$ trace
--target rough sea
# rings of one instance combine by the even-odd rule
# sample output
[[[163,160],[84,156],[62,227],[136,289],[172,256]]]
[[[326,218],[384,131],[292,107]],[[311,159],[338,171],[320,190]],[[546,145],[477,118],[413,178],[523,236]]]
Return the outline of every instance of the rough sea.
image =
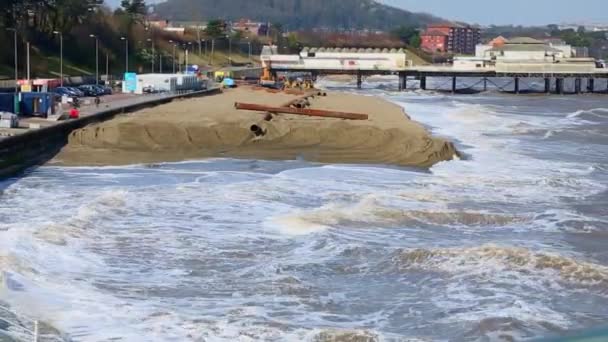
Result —
[[[300,160],[284,161],[217,159],[119,167],[38,167],[19,177],[0,182],[0,304],[55,328],[69,341],[520,341],[598,326],[608,323],[608,95],[555,96],[541,95],[508,95],[495,92],[473,95],[454,95],[421,91],[396,92],[396,79],[371,79],[360,92],[350,84],[324,82],[325,88],[379,96],[403,106],[409,115],[437,135],[454,141],[463,155],[461,159],[440,163],[427,170],[378,165],[321,165]],[[18,329],[0,324],[0,330],[19,337]]]

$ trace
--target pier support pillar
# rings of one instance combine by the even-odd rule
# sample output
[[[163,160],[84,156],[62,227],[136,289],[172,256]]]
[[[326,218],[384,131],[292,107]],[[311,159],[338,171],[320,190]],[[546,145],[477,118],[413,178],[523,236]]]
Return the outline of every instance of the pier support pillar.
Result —
[[[362,88],[362,75],[361,73],[357,73],[357,88],[360,89]]]
[[[399,91],[402,91],[407,89],[407,75],[404,73],[399,73]]]
[[[562,78],[556,78],[555,83],[556,81],[556,93],[561,95],[562,93],[563,95],[564,87],[564,79]]]
[[[452,78],[452,93],[454,94],[456,91],[457,78],[458,77],[454,76]]]
[[[544,91],[546,94],[549,94],[551,90],[551,78],[545,78],[544,80],[545,84]]]
[[[582,79],[580,78],[576,78],[575,81],[575,93],[577,94],[581,94],[582,90]]]
[[[420,88],[423,90],[427,90],[427,78],[426,76],[422,76],[420,80]]]
[[[484,83],[483,82],[484,86],[484,92],[487,91],[487,77],[484,77],[483,81]]]
[[[587,84],[587,91],[590,93],[594,93],[595,89],[595,79],[593,78],[589,78]]]
[[[399,73],[398,87],[398,91],[402,91],[403,89],[403,80],[404,76],[403,73]]]
[[[519,81],[520,81],[519,77],[515,77],[514,80],[514,90],[515,94],[519,94],[520,92],[520,85]]]

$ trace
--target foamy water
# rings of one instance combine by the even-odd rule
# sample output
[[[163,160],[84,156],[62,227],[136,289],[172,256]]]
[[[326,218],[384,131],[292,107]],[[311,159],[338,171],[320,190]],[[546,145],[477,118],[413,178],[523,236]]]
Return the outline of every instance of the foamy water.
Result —
[[[280,162],[222,159],[167,164],[96,168],[43,167],[0,185],[0,299],[18,311],[53,325],[73,341],[169,341],[346,340],[354,336],[376,340],[439,340],[472,341],[511,337],[518,340],[600,325],[608,320],[607,183],[608,111],[603,97],[515,97],[498,95],[454,96],[413,92],[404,94],[389,91],[397,84],[391,79],[377,79],[361,94],[374,94],[403,105],[409,115],[437,134],[456,141],[465,158],[436,165],[430,170],[358,165],[320,165],[297,161]],[[325,87],[344,87],[326,82]]]

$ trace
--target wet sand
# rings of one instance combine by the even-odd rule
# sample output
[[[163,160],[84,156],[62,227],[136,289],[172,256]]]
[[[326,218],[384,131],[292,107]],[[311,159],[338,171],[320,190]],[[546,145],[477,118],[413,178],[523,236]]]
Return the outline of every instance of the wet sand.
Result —
[[[452,159],[457,153],[452,143],[440,138],[434,138],[419,124],[410,120],[400,107],[376,97],[341,93],[330,93],[325,97],[316,97],[310,101],[312,109],[324,109],[369,114],[369,120],[361,121],[279,114],[270,121],[264,121],[264,113],[248,111],[237,111],[234,107],[234,102],[241,102],[280,106],[299,96],[280,93],[275,94],[246,87],[224,91],[221,95],[180,101],[144,110],[80,129],[70,135],[68,144],[50,163],[65,165],[121,165],[139,163],[167,162],[210,157],[223,157],[273,159],[300,159],[325,163],[367,163],[427,167],[441,161]],[[250,129],[253,124],[262,127],[266,134],[258,137]]]

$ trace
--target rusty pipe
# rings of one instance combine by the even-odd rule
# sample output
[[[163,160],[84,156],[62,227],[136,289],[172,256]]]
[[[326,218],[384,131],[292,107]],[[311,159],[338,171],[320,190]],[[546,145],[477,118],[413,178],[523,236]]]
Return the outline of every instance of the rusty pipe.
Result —
[[[354,120],[368,120],[368,115],[364,114],[343,112],[323,110],[290,108],[288,107],[274,107],[256,104],[244,103],[235,102],[235,108],[239,110],[246,110],[263,112],[276,113],[290,114],[307,116],[335,118]]]

